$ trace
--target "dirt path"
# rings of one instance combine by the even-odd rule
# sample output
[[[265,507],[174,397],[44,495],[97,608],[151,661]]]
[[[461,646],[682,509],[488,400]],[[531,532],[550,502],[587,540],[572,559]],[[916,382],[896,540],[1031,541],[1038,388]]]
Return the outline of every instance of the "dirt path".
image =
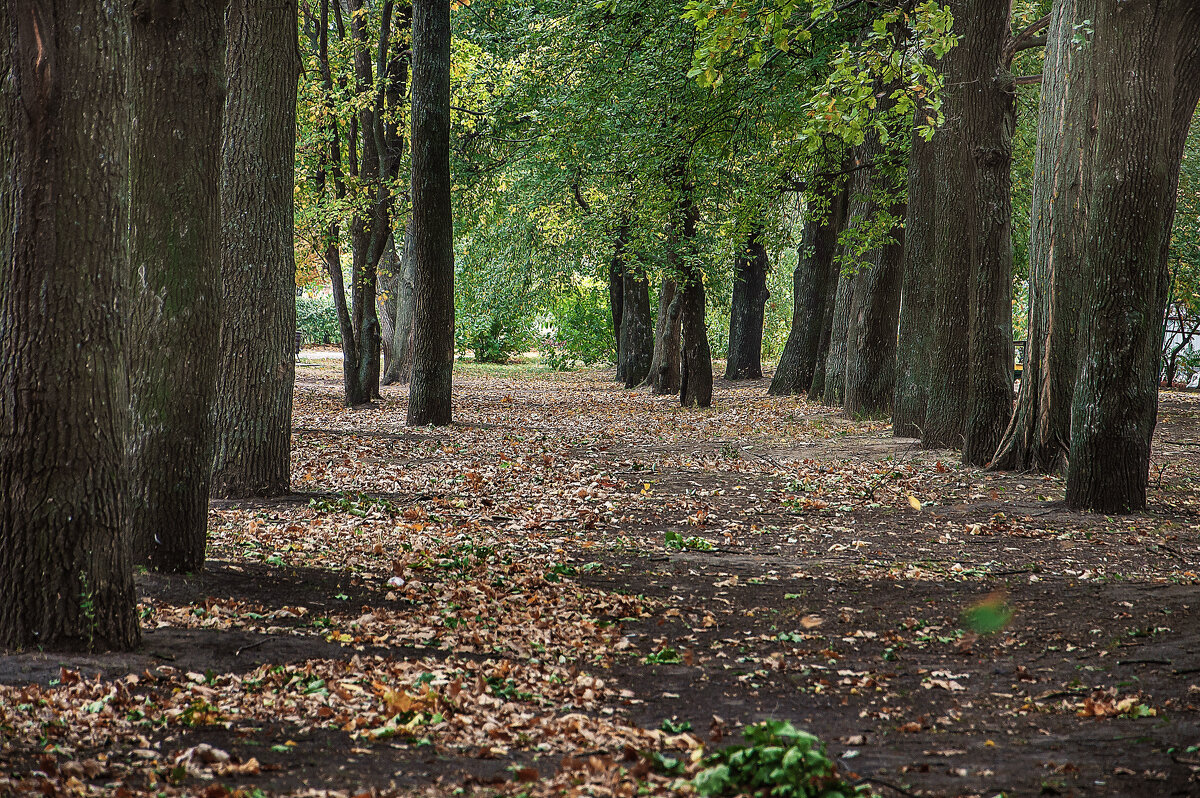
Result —
[[[292,497],[262,502],[213,504],[209,568],[194,577],[139,576],[145,644],[136,654],[66,658],[35,653],[0,656],[0,790],[95,794],[392,794],[416,790],[617,795],[681,792],[679,777],[647,753],[688,758],[737,740],[739,727],[768,718],[786,719],[821,736],[845,772],[880,795],[1200,795],[1200,504],[1200,400],[1195,394],[1165,394],[1155,445],[1150,513],[1110,519],[1064,510],[1060,479],[962,470],[951,451],[922,451],[878,424],[853,423],[804,400],[765,397],[766,381],[718,386],[715,410],[682,412],[671,399],[620,390],[599,373],[545,374],[467,367],[456,379],[456,426],[445,430],[406,430],[404,394],[388,387],[380,409],[352,411],[340,407],[335,363],[307,367],[298,388]]]

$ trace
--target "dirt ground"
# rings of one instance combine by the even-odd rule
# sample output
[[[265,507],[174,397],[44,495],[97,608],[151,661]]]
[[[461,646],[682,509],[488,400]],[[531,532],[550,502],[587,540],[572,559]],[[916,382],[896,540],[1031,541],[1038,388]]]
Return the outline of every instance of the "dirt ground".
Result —
[[[713,410],[680,410],[673,398],[622,390],[602,371],[554,374],[529,366],[459,368],[452,429],[407,429],[405,389],[388,386],[379,408],[350,411],[340,406],[337,362],[303,359],[297,385],[292,496],[272,501],[212,503],[210,562],[200,575],[138,577],[144,643],[136,653],[71,656],[26,652],[0,656],[0,794],[131,795],[681,794],[710,752],[739,741],[741,727],[765,719],[787,720],[821,737],[846,776],[881,796],[1200,796],[1200,395],[1164,393],[1154,449],[1149,513],[1124,518],[1068,512],[1060,478],[964,470],[951,450],[921,450],[880,423],[851,422],[805,399],[766,397],[767,380],[717,384]]]

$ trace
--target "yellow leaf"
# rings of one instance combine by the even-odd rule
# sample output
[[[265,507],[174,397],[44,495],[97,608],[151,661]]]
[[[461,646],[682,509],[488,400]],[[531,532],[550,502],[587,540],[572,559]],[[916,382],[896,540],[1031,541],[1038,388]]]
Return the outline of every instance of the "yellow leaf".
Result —
[[[922,508],[922,503],[916,497],[911,494],[907,494],[908,504],[915,510],[920,511]]]

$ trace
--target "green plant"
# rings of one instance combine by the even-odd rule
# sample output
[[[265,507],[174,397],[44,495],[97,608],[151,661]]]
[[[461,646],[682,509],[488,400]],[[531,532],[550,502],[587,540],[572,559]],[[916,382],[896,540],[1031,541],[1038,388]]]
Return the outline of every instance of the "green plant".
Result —
[[[546,322],[547,330],[540,348],[547,365],[556,370],[568,370],[577,363],[587,366],[612,358],[614,344],[611,312],[608,305],[607,287],[597,280],[590,279],[572,284],[553,306]]]
[[[708,540],[702,537],[696,536],[685,537],[680,533],[676,531],[667,531],[664,536],[664,543],[667,548],[671,548],[679,550],[687,549],[704,551],[713,550],[713,544]]]
[[[327,345],[337,345],[341,343],[341,333],[336,310],[332,296],[324,293],[306,294],[296,297],[297,330],[305,343]]]
[[[744,734],[748,745],[727,747],[705,759],[706,768],[696,775],[692,783],[698,793],[705,796],[742,794],[767,795],[782,798],[846,798],[870,795],[865,787],[852,785],[843,778],[826,752],[824,744],[816,736],[797,729],[788,721],[769,720],[747,727]]]

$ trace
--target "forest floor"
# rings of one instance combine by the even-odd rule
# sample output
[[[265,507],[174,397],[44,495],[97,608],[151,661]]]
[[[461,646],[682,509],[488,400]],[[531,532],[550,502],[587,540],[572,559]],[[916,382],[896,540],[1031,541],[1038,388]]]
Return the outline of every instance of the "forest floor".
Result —
[[[853,422],[801,398],[766,397],[766,380],[717,384],[715,409],[682,411],[674,398],[622,390],[598,370],[556,375],[530,366],[460,366],[453,428],[405,428],[406,391],[389,386],[379,409],[349,410],[340,405],[339,363],[306,359],[297,382],[292,496],[273,501],[212,503],[209,562],[203,573],[178,577],[138,574],[144,645],[134,655],[0,655],[0,794],[201,795],[583,794],[621,796],[686,792],[705,754],[739,741],[745,724],[781,719],[821,736],[842,771],[880,796],[1199,795],[1200,767],[1200,395],[1164,393],[1154,450],[1149,513],[1108,518],[1065,510],[1061,479],[963,469],[953,451],[922,450],[875,422]]]

